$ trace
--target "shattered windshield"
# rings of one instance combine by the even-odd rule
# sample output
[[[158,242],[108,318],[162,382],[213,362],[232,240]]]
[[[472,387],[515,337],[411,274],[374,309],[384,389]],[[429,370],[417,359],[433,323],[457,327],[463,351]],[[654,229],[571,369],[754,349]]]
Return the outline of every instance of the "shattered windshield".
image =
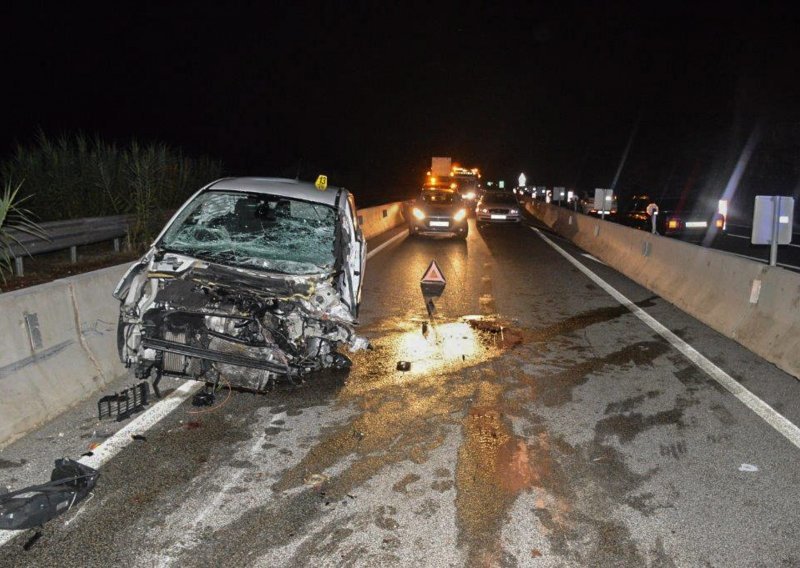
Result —
[[[329,206],[278,196],[237,192],[212,192],[202,193],[185,209],[165,233],[160,245],[169,250],[223,264],[295,274],[309,274],[332,270],[334,263],[334,242],[336,219],[334,210]]]

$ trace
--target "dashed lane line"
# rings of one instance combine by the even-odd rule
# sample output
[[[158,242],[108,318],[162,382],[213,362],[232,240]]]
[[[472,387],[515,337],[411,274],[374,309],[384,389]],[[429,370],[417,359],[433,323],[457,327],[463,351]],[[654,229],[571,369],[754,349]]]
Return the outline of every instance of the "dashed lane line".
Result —
[[[367,252],[367,259],[369,259],[376,254],[393,243],[408,236],[409,232],[407,228],[393,237],[389,239],[372,250]]]
[[[736,398],[765,421],[800,450],[800,429],[761,399],[739,383],[724,371],[626,297],[546,236],[538,229],[531,227],[540,237],[560,254],[644,323],[663,338],[688,359],[732,394]]]

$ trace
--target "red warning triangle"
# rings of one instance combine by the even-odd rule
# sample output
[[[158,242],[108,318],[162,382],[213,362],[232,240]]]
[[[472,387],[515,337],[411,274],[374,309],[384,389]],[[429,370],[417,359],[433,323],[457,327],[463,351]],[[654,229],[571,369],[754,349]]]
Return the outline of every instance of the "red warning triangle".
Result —
[[[421,280],[421,284],[447,284],[442,272],[435,261],[436,260],[432,260],[429,266],[425,272]]]

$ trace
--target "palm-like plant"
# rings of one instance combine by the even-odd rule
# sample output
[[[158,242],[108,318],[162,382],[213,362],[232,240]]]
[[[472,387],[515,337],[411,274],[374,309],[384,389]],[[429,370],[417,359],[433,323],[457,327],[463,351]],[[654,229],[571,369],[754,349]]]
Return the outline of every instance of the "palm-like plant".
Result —
[[[31,212],[20,206],[27,198],[17,199],[22,183],[17,184],[15,188],[11,182],[5,182],[3,192],[0,196],[0,278],[4,282],[6,281],[5,274],[12,271],[12,263],[13,255],[11,251],[12,245],[16,244],[25,249],[11,230],[36,236],[44,239],[48,238],[44,230],[33,220]]]

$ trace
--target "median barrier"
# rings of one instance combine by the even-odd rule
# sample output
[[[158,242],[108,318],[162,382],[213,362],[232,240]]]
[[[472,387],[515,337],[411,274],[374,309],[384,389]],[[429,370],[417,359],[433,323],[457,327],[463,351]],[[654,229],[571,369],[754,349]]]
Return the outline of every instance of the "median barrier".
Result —
[[[119,360],[116,341],[119,303],[110,295],[131,262],[23,289],[0,294],[0,386],[3,394],[0,398],[0,449],[86,398],[96,394],[112,381],[124,375],[126,371]],[[401,202],[358,210],[360,223],[366,239],[405,223]]]
[[[387,204],[373,207],[358,209],[359,224],[366,239],[371,238],[400,225],[406,222],[403,209],[403,202],[395,202]]]
[[[0,384],[3,394],[0,398],[0,445],[5,445],[81,400],[98,391],[124,371],[117,357],[115,344],[117,303],[110,295],[113,283],[122,273],[125,267],[117,266],[76,276],[21,290],[0,294],[0,335],[3,347],[0,351]]]
[[[777,267],[771,267],[722,251],[707,248],[638,230],[543,203],[529,202],[525,204],[527,211],[555,232],[569,239],[577,245],[641,285],[649,289],[684,311],[796,377],[800,376],[800,275]]]

